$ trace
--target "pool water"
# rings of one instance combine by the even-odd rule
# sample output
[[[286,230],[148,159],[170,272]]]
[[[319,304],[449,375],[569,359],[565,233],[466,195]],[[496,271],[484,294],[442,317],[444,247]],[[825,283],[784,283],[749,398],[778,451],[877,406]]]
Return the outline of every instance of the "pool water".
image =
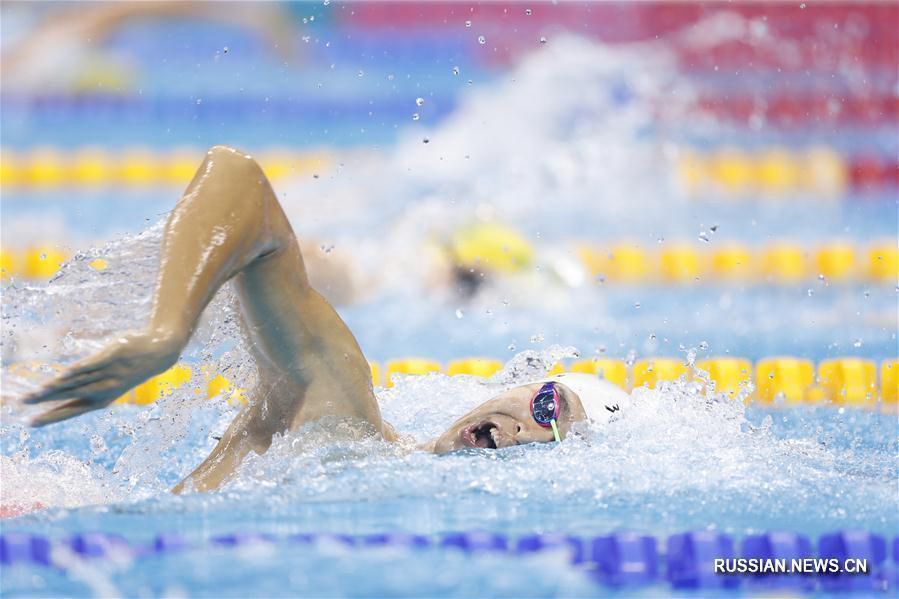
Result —
[[[736,536],[785,529],[813,537],[835,530],[862,529],[892,538],[899,529],[896,488],[899,421],[887,405],[861,409],[828,405],[759,407],[720,395],[693,379],[633,390],[630,404],[605,428],[584,428],[563,443],[437,456],[349,433],[336,422],[319,422],[275,439],[267,454],[248,458],[219,493],[174,495],[167,492],[202,460],[237,410],[221,396],[202,402],[203,365],[251,390],[256,372],[239,336],[233,296],[227,288],[214,300],[183,359],[195,367],[192,381],[149,407],[125,405],[41,430],[25,427],[27,412],[13,400],[50,374],[48,367],[84,355],[148,315],[163,217],[177,193],[159,189],[123,211],[112,196],[96,193],[80,209],[51,192],[62,230],[82,222],[74,238],[117,238],[79,253],[49,284],[15,282],[3,289],[3,395],[0,441],[4,504],[43,507],[3,523],[3,534],[22,532],[60,539],[89,530],[119,535],[135,546],[174,532],[204,549],[143,557],[80,561],[58,555],[64,570],[35,565],[3,567],[2,595],[326,595],[585,596],[597,593],[595,579],[570,565],[564,550],[525,557],[501,552],[473,555],[449,549],[349,549],[339,542],[303,544],[288,539],[302,533],[364,535],[401,532],[432,536],[479,530],[516,537],[540,532],[592,536],[628,529],[662,537],[682,531],[713,530]],[[706,356],[791,354],[816,360],[845,354],[879,360],[896,357],[897,289],[893,284],[835,283],[817,278],[791,285],[606,285],[593,280],[575,291],[546,278],[536,291],[531,280],[499,280],[469,300],[425,284],[428,265],[419,259],[422,243],[486,212],[523,230],[541,250],[573,253],[574,242],[630,238],[661,247],[678,239],[715,245],[729,239],[761,243],[784,237],[811,244],[838,238],[861,244],[896,235],[896,200],[815,202],[799,197],[778,203],[693,201],[677,186],[677,152],[671,141],[704,133],[677,127],[681,99],[694,90],[670,68],[670,56],[655,46],[634,52],[558,35],[548,51],[526,60],[508,75],[470,94],[438,123],[400,135],[396,143],[364,155],[352,153],[327,177],[290,180],[276,190],[298,233],[350,253],[383,282],[359,303],[339,309],[371,360],[418,354],[440,360],[469,355],[499,357],[507,366],[490,380],[437,374],[403,378],[376,393],[386,420],[419,443],[437,435],[460,415],[514,383],[531,380],[562,360],[600,355],[624,359],[665,355],[692,362]],[[275,535],[276,541],[233,548],[204,544],[214,537],[235,533]],[[44,218],[4,198],[4,229]],[[659,99],[671,98],[666,119],[658,119]],[[97,256],[109,262],[102,272],[88,266]],[[711,131],[734,136],[724,125],[710,123]]]

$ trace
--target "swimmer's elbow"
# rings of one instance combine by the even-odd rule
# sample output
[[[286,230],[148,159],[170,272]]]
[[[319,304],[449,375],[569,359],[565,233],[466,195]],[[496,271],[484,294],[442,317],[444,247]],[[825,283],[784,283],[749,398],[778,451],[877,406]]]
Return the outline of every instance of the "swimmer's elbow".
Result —
[[[258,179],[258,175],[262,175],[262,169],[256,160],[250,155],[242,151],[232,147],[224,145],[214,145],[207,150],[206,161],[212,168],[223,167],[230,171],[251,176]]]

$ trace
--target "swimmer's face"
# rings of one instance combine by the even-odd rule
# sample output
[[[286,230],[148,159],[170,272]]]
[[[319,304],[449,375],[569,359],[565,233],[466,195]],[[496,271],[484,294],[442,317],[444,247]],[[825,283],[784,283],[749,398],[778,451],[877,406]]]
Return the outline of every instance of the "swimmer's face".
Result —
[[[535,383],[511,389],[481,405],[458,420],[435,442],[434,452],[440,454],[466,448],[481,448],[494,449],[536,442],[552,442],[554,438],[551,428],[542,427],[532,417],[530,407],[531,400],[541,387],[543,383]],[[565,385],[556,383],[560,398],[560,411],[558,425],[560,434],[563,439],[573,423],[585,420],[586,415],[578,396]]]

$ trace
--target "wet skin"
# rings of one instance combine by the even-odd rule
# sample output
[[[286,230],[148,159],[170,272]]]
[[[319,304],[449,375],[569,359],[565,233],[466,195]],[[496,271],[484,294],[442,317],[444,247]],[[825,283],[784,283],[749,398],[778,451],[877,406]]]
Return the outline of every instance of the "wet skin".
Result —
[[[514,388],[482,404],[458,420],[444,433],[426,448],[441,454],[467,448],[495,449],[537,442],[552,442],[554,438],[551,428],[541,426],[533,419],[530,409],[531,400],[544,383],[534,383]],[[560,436],[564,438],[573,423],[585,420],[586,415],[578,396],[564,385],[555,383],[560,396],[560,411],[558,425]]]
[[[398,439],[394,429],[383,420],[371,384],[370,367],[352,333],[325,298],[309,285],[301,249],[275,194],[258,164],[249,155],[218,145],[211,150],[167,220],[151,317],[143,328],[123,335],[94,355],[75,363],[24,400],[28,404],[55,404],[32,420],[34,426],[48,425],[106,407],[130,389],[173,365],[189,340],[206,305],[225,282],[231,281],[240,303],[242,328],[260,375],[251,401],[234,419],[213,451],[174,491],[179,492],[188,485],[198,491],[214,490],[230,477],[248,452],[266,453],[273,437],[329,415],[356,421],[390,441]],[[530,401],[541,385],[533,384],[514,388],[486,402],[453,424],[447,432],[423,447],[441,454],[469,447],[495,448],[554,439],[550,429],[539,426],[530,415]],[[577,395],[558,383],[561,395],[560,434],[564,437],[573,422],[586,418]]]

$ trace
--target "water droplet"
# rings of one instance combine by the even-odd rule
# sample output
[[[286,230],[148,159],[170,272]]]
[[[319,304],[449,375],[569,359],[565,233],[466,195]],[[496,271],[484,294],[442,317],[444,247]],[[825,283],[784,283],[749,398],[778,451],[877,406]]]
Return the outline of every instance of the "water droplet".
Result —
[[[466,20],[465,22],[465,26],[466,28],[470,28],[472,25],[472,21],[470,20]]]
[[[481,34],[478,38],[478,40],[479,44],[483,45],[486,44],[486,37],[482,35]]]
[[[632,367],[635,363],[636,359],[636,353],[634,350],[630,350],[627,354],[625,358],[625,363],[628,367]]]
[[[858,348],[862,347],[863,343],[862,339],[856,339],[853,343],[853,347]]]
[[[804,3],[800,3],[800,9],[804,9],[806,8],[806,4]]]
[[[635,302],[634,305],[635,309],[640,309],[641,307],[641,303],[639,302]]]
[[[717,232],[718,228],[718,225],[714,225],[710,227],[711,232],[713,233]]]
[[[417,121],[421,118],[420,117],[419,113],[413,113],[412,118],[413,121]]]
[[[700,240],[706,243],[709,243],[710,241],[708,234],[704,231],[701,231],[698,236],[699,240]]]
[[[457,308],[455,311],[455,315],[457,319],[462,319],[464,316],[464,312],[462,308]]]
[[[199,105],[202,103],[202,99],[198,98],[196,101],[196,104]]]
[[[510,351],[514,351],[516,350],[516,346],[514,343],[510,343],[507,347],[508,350]]]
[[[420,107],[424,104],[425,100],[421,97],[417,97],[415,101],[416,105]]]
[[[526,11],[525,12],[526,16],[531,16],[532,14],[532,9],[528,8],[524,10]]]
[[[430,139],[426,137],[421,141],[425,144],[428,144],[430,140],[428,140]]]
[[[229,48],[228,46],[224,46],[223,51],[223,53],[227,54],[229,52]]]
[[[709,343],[705,341],[701,341],[698,347],[701,351],[705,351],[709,349]]]
[[[815,294],[814,293],[813,289],[809,288],[808,290],[807,288],[807,294],[810,298],[811,297]]]
[[[543,334],[543,333],[538,332],[530,337],[529,341],[533,344],[535,343],[539,343],[543,342],[545,338]]]
[[[361,78],[362,77],[364,76],[364,72],[361,68],[356,75]]]
[[[454,66],[452,70],[452,72],[454,76],[458,76],[460,73],[460,67],[456,66]]]
[[[546,44],[547,43],[547,39],[545,36],[541,36],[538,41],[542,44]]]
[[[324,6],[328,6],[330,4],[330,0],[323,0],[323,4]]]

